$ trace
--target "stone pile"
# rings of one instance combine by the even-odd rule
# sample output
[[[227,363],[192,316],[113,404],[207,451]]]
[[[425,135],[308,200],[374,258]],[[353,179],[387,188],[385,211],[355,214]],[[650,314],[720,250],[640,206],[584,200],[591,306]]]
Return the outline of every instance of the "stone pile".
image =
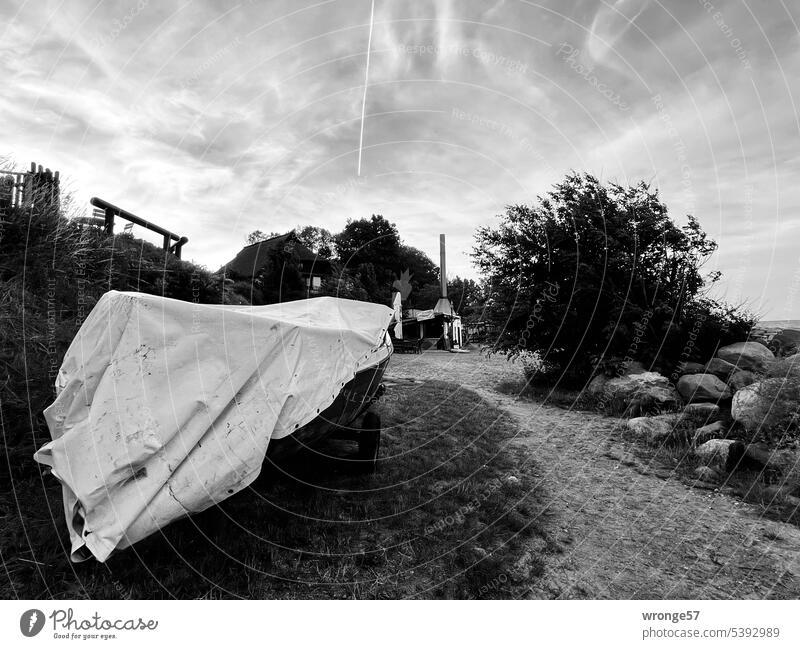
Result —
[[[776,359],[770,349],[757,342],[740,342],[720,348],[714,358],[704,365],[696,363],[682,363],[678,380],[673,386],[667,378],[655,372],[646,372],[608,379],[596,376],[588,390],[598,398],[617,404],[619,412],[624,412],[630,417],[627,428],[648,444],[659,445],[673,441],[689,442],[701,464],[697,475],[702,479],[743,466],[764,469],[774,464],[769,451],[761,446],[728,439],[731,428],[735,422],[749,433],[755,433],[762,422],[766,404],[761,394],[761,387],[774,387],[784,380],[764,376]],[[800,353],[784,359],[791,372],[800,376]],[[646,404],[651,410],[671,413],[638,417],[637,404]]]

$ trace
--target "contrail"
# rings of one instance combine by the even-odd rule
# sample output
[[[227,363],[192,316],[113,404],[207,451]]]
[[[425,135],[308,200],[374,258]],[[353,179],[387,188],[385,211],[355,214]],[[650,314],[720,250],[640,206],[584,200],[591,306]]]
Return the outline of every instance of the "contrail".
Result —
[[[362,103],[361,123],[357,175],[360,177],[361,173],[362,153],[365,115],[365,110],[368,82],[370,55],[374,21],[374,0],[371,0],[371,6],[370,27],[369,32],[366,64],[364,88]]]

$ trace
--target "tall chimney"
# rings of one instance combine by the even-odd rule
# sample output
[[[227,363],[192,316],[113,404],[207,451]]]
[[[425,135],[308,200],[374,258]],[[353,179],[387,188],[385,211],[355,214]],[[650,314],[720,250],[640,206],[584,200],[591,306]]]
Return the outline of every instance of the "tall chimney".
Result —
[[[440,297],[446,299],[448,295],[446,267],[445,234],[440,234],[440,281],[441,293]]]

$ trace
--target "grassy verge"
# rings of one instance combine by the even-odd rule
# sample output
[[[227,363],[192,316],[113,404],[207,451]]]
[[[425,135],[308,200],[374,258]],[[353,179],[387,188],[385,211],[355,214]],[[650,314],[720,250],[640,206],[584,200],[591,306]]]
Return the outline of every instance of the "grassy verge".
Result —
[[[543,497],[533,488],[532,467],[506,447],[517,427],[506,415],[468,390],[442,382],[392,384],[380,406],[384,429],[379,473],[357,475],[346,458],[355,452],[354,443],[334,440],[279,467],[267,467],[255,485],[225,502],[221,511],[210,511],[172,525],[156,535],[112,557],[104,566],[93,561],[75,565],[68,563],[60,492],[52,478],[29,478],[0,494],[0,545],[6,580],[0,590],[3,598],[87,597],[268,598],[504,598],[523,595],[541,571],[541,553],[558,550],[543,533]]]
[[[528,383],[523,379],[502,381],[496,385],[494,389],[499,392],[507,395],[561,408],[577,410],[592,410],[592,403],[584,391],[575,390]]]

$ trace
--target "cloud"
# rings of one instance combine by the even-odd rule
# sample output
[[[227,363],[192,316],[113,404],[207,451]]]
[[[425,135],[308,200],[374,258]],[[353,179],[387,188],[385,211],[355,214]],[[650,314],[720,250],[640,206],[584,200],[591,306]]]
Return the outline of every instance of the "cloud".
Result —
[[[184,254],[214,269],[234,255],[250,230],[285,230],[305,222],[338,231],[347,219],[379,213],[396,222],[405,241],[438,258],[438,232],[447,232],[451,274],[476,275],[468,256],[475,227],[493,222],[506,204],[532,201],[571,168],[626,182],[651,179],[678,220],[691,210],[721,245],[714,264],[731,278],[723,288],[731,295],[761,296],[771,309],[782,304],[796,264],[793,243],[800,206],[796,177],[800,97],[790,82],[800,74],[800,49],[779,2],[757,7],[758,26],[744,5],[720,2],[727,31],[696,3],[652,3],[645,0],[510,2],[458,1],[377,2],[366,110],[362,178],[356,172],[370,2],[245,2],[235,6],[200,0],[182,5],[123,3],[64,7],[60,2],[1,4],[0,72],[5,154],[60,170],[83,206],[95,194],[190,237]],[[579,49],[595,80],[577,73],[557,52],[564,41]],[[595,84],[617,94],[630,108],[621,111]],[[753,70],[744,68],[734,38],[745,51]]]
[[[650,4],[651,0],[616,0],[611,4],[603,2],[598,9],[592,22],[586,42],[586,48],[592,60],[598,64],[607,64],[618,70],[625,70],[626,66],[619,61],[619,53],[616,49],[618,43],[630,29],[634,23]]]

